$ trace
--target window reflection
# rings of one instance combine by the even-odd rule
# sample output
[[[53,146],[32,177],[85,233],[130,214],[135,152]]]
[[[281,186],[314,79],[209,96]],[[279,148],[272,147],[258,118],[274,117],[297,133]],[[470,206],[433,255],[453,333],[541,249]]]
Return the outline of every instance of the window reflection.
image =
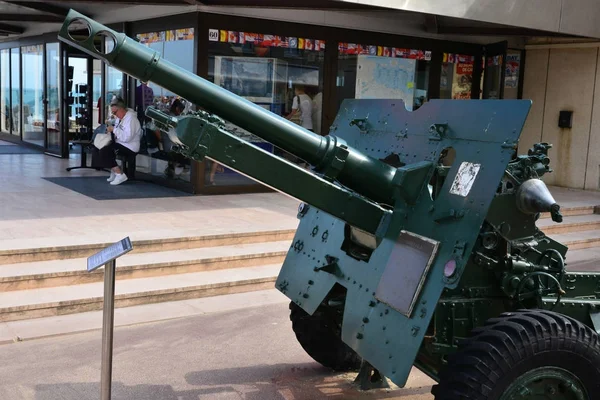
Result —
[[[337,110],[344,99],[363,98],[375,98],[400,99],[404,101],[407,110],[417,110],[428,98],[428,87],[431,51],[348,43],[338,43],[337,102]]]
[[[106,119],[110,116],[110,103],[114,98],[119,97],[124,98],[123,81],[123,73],[115,68],[106,65],[106,101],[99,96],[98,101],[98,108],[104,107]]]
[[[440,99],[471,99],[474,61],[474,56],[448,53],[444,53],[441,72],[440,89]]]
[[[135,80],[135,103],[132,108],[136,110],[144,132],[140,152],[137,161],[137,170],[149,174],[171,180],[191,181],[191,161],[171,150],[173,145],[167,133],[160,131],[145,114],[147,107],[153,106],[166,113],[173,115],[180,115],[189,112],[192,108],[190,103],[171,92],[151,82],[148,85]],[[191,72],[194,72],[194,28],[189,28],[139,34],[136,37],[139,42],[160,53],[163,58]]]
[[[317,133],[321,133],[322,95],[325,41],[311,38],[289,37],[270,34],[209,29],[209,61],[208,71],[210,81],[274,113]],[[257,183],[219,164],[206,159],[204,180],[207,185],[225,186],[252,185]],[[227,129],[241,138],[265,150],[279,155],[290,161],[304,166],[305,162],[239,127],[231,123],[227,123]]]
[[[61,145],[61,137],[60,132],[61,128],[60,121],[60,96],[61,68],[59,48],[59,43],[49,43],[46,45],[47,85],[47,148],[52,151],[59,152]]]
[[[102,60],[94,59],[92,65],[92,128],[93,130],[103,123],[102,119],[101,110],[101,104],[98,103],[102,95],[102,69],[103,65]]]
[[[498,99],[501,97],[502,87],[501,89],[502,81],[502,75],[503,55],[497,55],[486,57],[486,63],[483,81],[483,98],[488,99]]]
[[[12,122],[11,126],[13,135],[20,136],[21,130],[21,102],[20,79],[20,48],[13,48],[11,51],[11,96],[12,118]]]
[[[68,56],[67,78],[68,130],[68,140],[85,140],[91,138],[89,131],[90,116],[89,111],[88,96],[89,90],[87,68],[88,63],[86,58],[81,56]]]
[[[43,49],[43,44],[21,47],[23,69],[23,73],[22,108],[23,140],[40,146],[44,146],[44,128],[45,122],[43,101],[44,97],[43,76],[44,72]]]
[[[521,64],[521,50],[508,50],[507,55],[505,72],[504,89],[504,99],[517,99],[518,97],[519,80]]]
[[[3,133],[9,133],[10,129],[10,118],[11,114],[10,109],[10,58],[9,49],[0,50],[0,111],[1,109],[0,128]]]

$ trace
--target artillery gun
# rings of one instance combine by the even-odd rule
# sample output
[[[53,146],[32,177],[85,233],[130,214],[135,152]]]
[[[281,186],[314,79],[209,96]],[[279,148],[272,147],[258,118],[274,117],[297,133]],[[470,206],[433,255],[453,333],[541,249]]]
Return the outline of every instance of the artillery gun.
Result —
[[[299,225],[275,286],[290,299],[292,326],[301,345],[318,363],[336,370],[359,371],[357,378],[363,388],[386,386],[388,380],[404,387],[413,365],[437,381],[432,390],[436,400],[593,399],[600,397],[600,302],[597,297],[600,274],[566,271],[567,247],[549,238],[536,227],[536,220],[544,214],[561,223],[560,208],[541,179],[549,171],[548,143],[535,144],[526,155],[516,156],[517,144],[532,102],[523,100],[430,101],[415,112],[408,112],[398,100],[345,100],[327,136],[316,135],[161,58],[158,53],[72,10],[59,33],[59,39],[144,82],[153,82],[194,103],[201,110],[174,118],[149,107],[147,113],[176,143],[181,154],[196,160],[209,158],[301,201],[298,211]],[[226,120],[309,162],[309,171],[238,138],[226,129]],[[84,36],[70,33],[82,28]],[[113,45],[98,45],[100,39]]]

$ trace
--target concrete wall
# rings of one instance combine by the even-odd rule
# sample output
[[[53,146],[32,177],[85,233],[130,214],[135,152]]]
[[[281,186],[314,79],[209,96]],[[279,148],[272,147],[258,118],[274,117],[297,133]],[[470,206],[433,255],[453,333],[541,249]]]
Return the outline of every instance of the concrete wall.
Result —
[[[600,88],[596,84],[600,69],[598,62],[599,47],[578,47],[548,48],[531,48],[527,50],[524,82],[523,99],[532,99],[533,105],[522,135],[520,153],[524,152],[535,142],[548,142],[554,145],[549,154],[554,172],[543,178],[547,183],[570,188],[599,190],[600,170],[600,155],[598,151],[600,144]],[[559,112],[562,110],[573,111],[573,129],[558,128]]]

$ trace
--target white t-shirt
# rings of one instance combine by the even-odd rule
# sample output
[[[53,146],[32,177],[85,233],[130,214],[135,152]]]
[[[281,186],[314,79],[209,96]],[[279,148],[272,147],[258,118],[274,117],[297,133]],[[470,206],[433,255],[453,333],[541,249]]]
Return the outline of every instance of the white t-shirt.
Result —
[[[137,117],[137,113],[133,109],[128,109],[122,120],[117,119],[113,131],[115,138],[115,142],[124,146],[136,153],[140,151],[140,144],[142,131],[140,123]]]
[[[313,129],[312,112],[312,101],[307,94],[303,94],[296,96],[294,96],[293,100],[292,109],[296,111],[299,107],[302,114],[301,117],[301,126],[307,129]],[[300,100],[300,107],[298,104],[298,97]]]

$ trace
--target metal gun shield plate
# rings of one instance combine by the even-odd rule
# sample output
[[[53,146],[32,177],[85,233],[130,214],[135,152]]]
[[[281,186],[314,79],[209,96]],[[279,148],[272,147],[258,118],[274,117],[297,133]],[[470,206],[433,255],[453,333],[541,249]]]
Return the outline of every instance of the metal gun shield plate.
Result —
[[[398,386],[405,384],[442,291],[457,285],[503,174],[513,154],[531,105],[528,100],[476,100],[452,101],[432,100],[415,112],[406,111],[401,101],[385,100],[345,100],[330,131],[346,140],[348,144],[372,157],[383,159],[394,152],[407,165],[421,161],[437,162],[444,149],[454,148],[455,159],[437,196],[433,199],[426,185],[422,188],[417,200],[410,204],[397,199],[392,217],[385,227],[379,244],[366,261],[356,259],[342,249],[347,229],[345,222],[312,207],[301,216],[297,232],[276,283],[279,289],[311,315],[337,283],[347,289],[342,328],[342,340]],[[414,268],[414,277],[422,273],[423,285],[417,285],[414,294],[415,302],[412,312],[405,301],[394,308],[378,300],[378,287],[392,287],[394,282],[381,282],[397,275],[402,268]],[[403,230],[439,243],[428,271],[422,264],[412,264],[405,257],[393,263],[393,253]],[[437,124],[448,126],[445,130],[429,129]],[[336,264],[326,272],[320,268],[332,263]],[[387,297],[389,293],[380,292],[380,298]],[[356,125],[355,120],[362,120],[360,127]]]
[[[411,315],[419,291],[423,284],[437,252],[439,242],[408,232],[402,231],[391,253],[375,292],[375,298],[384,304],[389,306],[407,317]]]

